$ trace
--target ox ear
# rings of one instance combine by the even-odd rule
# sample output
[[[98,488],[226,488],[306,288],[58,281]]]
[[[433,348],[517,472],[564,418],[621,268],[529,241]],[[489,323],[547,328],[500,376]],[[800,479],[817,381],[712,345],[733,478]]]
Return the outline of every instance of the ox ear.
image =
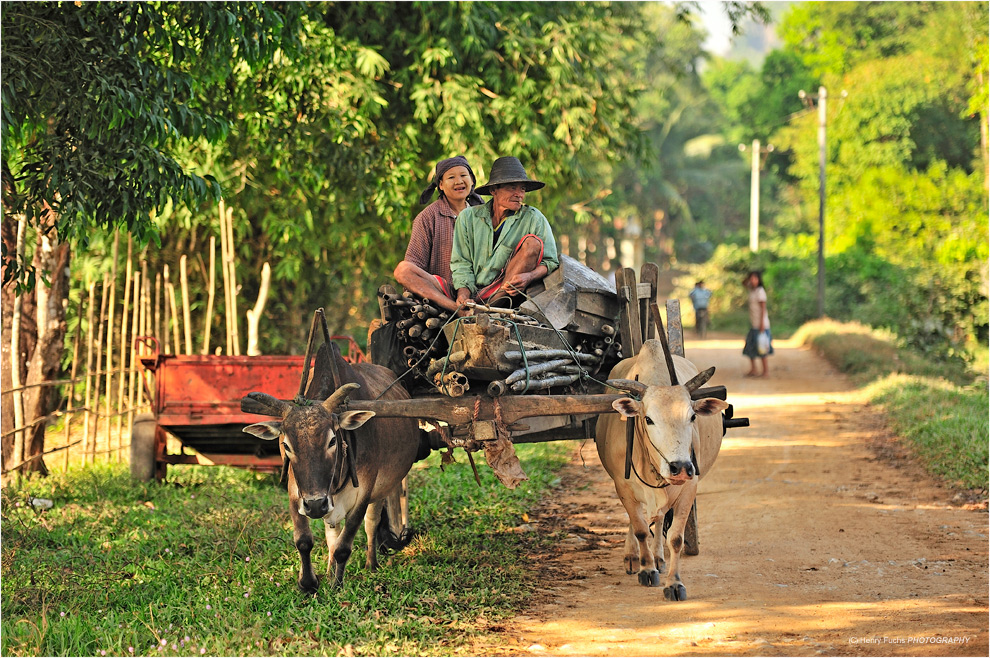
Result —
[[[251,434],[263,440],[276,440],[281,434],[282,423],[277,421],[264,421],[244,427],[243,432]]]
[[[359,410],[355,411],[349,411],[344,413],[339,416],[339,425],[341,429],[348,430],[353,430],[362,426],[376,414],[372,411],[366,411]]]
[[[702,398],[704,399],[693,401],[692,404],[694,409],[697,414],[706,416],[715,414],[723,411],[729,407],[728,403],[722,400],[715,398]]]
[[[629,397],[624,397],[613,401],[612,406],[623,418],[634,418],[639,415],[639,413],[642,407],[641,403]]]

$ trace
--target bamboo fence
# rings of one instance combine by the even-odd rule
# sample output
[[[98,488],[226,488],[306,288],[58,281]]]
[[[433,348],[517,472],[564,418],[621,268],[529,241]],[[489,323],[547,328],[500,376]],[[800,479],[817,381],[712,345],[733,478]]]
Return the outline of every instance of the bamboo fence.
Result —
[[[200,345],[194,346],[193,316],[186,256],[179,258],[179,300],[168,264],[152,275],[144,258],[135,268],[133,242],[127,237],[127,255],[118,273],[119,235],[114,238],[112,269],[99,282],[88,282],[75,307],[78,325],[66,348],[72,354],[68,378],[25,385],[14,374],[11,389],[0,391],[5,403],[10,396],[15,413],[14,427],[1,435],[6,439],[13,434],[15,451],[4,467],[5,476],[29,462],[43,457],[49,470],[104,461],[119,462],[129,458],[130,433],[135,414],[152,411],[153,376],[141,366],[135,338],[147,336],[157,338],[163,354],[210,354],[210,332],[217,319],[214,314],[215,265],[220,265],[223,279],[227,354],[240,354],[236,301],[237,285],[233,243],[234,237],[232,212],[221,201],[219,219],[222,253],[217,264],[215,237],[209,237],[209,267],[202,283],[207,302],[205,313],[196,324],[203,327]],[[24,418],[23,391],[38,387],[57,388],[61,403],[56,411],[30,420]],[[45,452],[25,458],[27,432],[40,424],[46,424]],[[15,302],[14,324],[10,338],[14,356],[18,353],[19,300]]]

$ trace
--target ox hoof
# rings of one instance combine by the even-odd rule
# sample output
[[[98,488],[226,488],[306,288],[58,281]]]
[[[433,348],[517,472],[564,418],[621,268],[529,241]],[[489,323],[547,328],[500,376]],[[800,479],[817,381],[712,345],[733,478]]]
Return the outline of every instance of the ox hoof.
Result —
[[[683,601],[687,600],[686,590],[684,586],[680,583],[664,588],[664,595],[666,600],[671,601]]]
[[[640,584],[647,587],[658,587],[660,584],[660,574],[658,570],[655,569],[651,571],[640,571],[638,574],[638,579]]]
[[[300,578],[297,582],[298,587],[304,594],[315,595],[318,590],[320,582],[318,576],[311,579],[306,579]]]

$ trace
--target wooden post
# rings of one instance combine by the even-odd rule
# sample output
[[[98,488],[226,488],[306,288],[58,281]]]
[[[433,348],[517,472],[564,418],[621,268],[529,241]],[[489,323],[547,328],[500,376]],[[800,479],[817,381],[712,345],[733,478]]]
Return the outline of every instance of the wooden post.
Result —
[[[239,336],[239,321],[237,309],[237,298],[238,290],[236,274],[233,223],[233,210],[227,207],[225,220],[226,222],[225,229],[227,232],[226,240],[227,244],[227,267],[229,271],[230,293],[230,310],[233,351],[233,355],[240,355]]]
[[[104,329],[104,322],[108,301],[108,293],[112,287],[108,274],[104,274],[101,296],[101,304],[95,358],[94,362],[96,366],[94,390],[92,405],[95,413],[93,424],[93,439],[90,443],[89,463],[95,462],[96,444],[98,440],[100,419],[99,414],[99,393],[101,389],[101,370]]]
[[[82,464],[86,464],[86,456],[90,448],[91,393],[93,356],[93,339],[95,304],[95,282],[90,282],[89,287],[89,302],[87,314],[87,350],[86,375],[84,403],[85,407],[84,416],[84,432],[82,448]]]
[[[107,449],[109,450],[111,439],[111,415],[113,374],[113,358],[114,336],[116,282],[112,277],[109,284],[108,305],[108,317],[106,339],[105,386],[104,414],[106,431],[105,438]]]
[[[132,316],[132,322],[131,339],[129,347],[129,359],[128,380],[127,429],[131,428],[133,423],[135,399],[136,395],[135,388],[136,373],[138,368],[134,340],[138,335],[142,313],[143,302],[141,293],[141,272],[134,272],[134,281],[133,288],[135,292],[134,309]]]
[[[187,268],[187,257],[184,253],[180,258],[180,280],[182,297],[183,315],[183,322],[185,345],[185,354],[190,356],[193,352],[190,313],[190,307]]]
[[[213,311],[215,292],[215,255],[216,245],[215,236],[210,236],[209,245],[209,280],[207,293],[208,295],[203,341],[201,354],[205,355],[209,354],[210,346],[210,338],[213,319]]]
[[[253,356],[261,354],[258,345],[259,341],[258,336],[258,329],[269,291],[271,270],[268,262],[265,262],[262,269],[260,289],[257,301],[253,309],[247,309],[248,339],[246,355]]]
[[[68,388],[65,430],[65,442],[66,446],[63,452],[63,470],[67,472],[69,467],[69,453],[70,451],[68,447],[71,442],[71,424],[73,417],[73,409],[75,397],[75,382],[78,368],[77,368],[83,323],[81,315],[83,306],[83,301],[81,295],[77,307],[76,315],[77,321],[77,329],[75,337],[73,341],[73,349],[71,362],[70,381]]]
[[[231,286],[229,274],[229,270],[227,267],[227,234],[225,226],[226,220],[226,207],[222,198],[219,204],[219,227],[221,243],[221,264],[224,288],[225,317],[226,337],[226,354],[233,355],[232,341],[231,308]]]
[[[163,295],[164,299],[163,304],[164,319],[162,341],[163,348],[161,353],[166,354],[174,353],[171,348],[170,338],[171,334],[171,324],[169,311],[170,307],[169,302],[170,276],[168,263],[163,266]]]
[[[131,280],[133,268],[132,257],[133,240],[128,234],[127,258],[125,274],[125,287],[120,326],[120,349],[118,362],[120,370],[117,392],[116,421],[117,449],[112,455],[115,462],[120,462],[120,452],[123,442],[122,438],[123,426],[123,405],[126,382],[126,367],[128,351],[128,315],[131,304]]]
[[[14,428],[24,427],[23,393],[19,390],[22,384],[21,375],[21,361],[20,330],[23,304],[23,296],[15,293],[10,340],[11,344],[11,379],[14,390],[13,396],[14,416]],[[27,219],[22,217],[18,223],[16,242],[17,263],[24,263],[25,237]],[[15,433],[14,438],[13,463],[18,465],[23,464],[25,453],[25,432],[22,430]],[[18,468],[18,479],[23,469]]]
[[[172,325],[172,335],[174,339],[174,354],[179,354],[180,346],[179,319],[177,311],[175,288],[170,281],[166,280],[166,288],[168,296],[169,307],[170,315],[173,320]]]
[[[167,327],[163,324],[162,317],[162,298],[163,294],[161,282],[162,276],[160,272],[156,272],[155,282],[154,313],[153,318],[150,318],[150,323],[153,328],[152,334],[161,341],[163,348],[163,353],[165,353],[164,346],[167,345]]]

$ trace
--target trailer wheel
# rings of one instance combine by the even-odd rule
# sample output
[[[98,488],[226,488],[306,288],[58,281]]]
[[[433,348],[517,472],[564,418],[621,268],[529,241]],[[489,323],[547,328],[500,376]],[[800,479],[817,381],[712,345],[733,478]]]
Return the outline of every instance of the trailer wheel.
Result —
[[[130,454],[130,472],[132,478],[141,481],[150,481],[155,477],[156,467],[156,438],[157,422],[154,414],[144,413],[137,415],[132,423]]]

